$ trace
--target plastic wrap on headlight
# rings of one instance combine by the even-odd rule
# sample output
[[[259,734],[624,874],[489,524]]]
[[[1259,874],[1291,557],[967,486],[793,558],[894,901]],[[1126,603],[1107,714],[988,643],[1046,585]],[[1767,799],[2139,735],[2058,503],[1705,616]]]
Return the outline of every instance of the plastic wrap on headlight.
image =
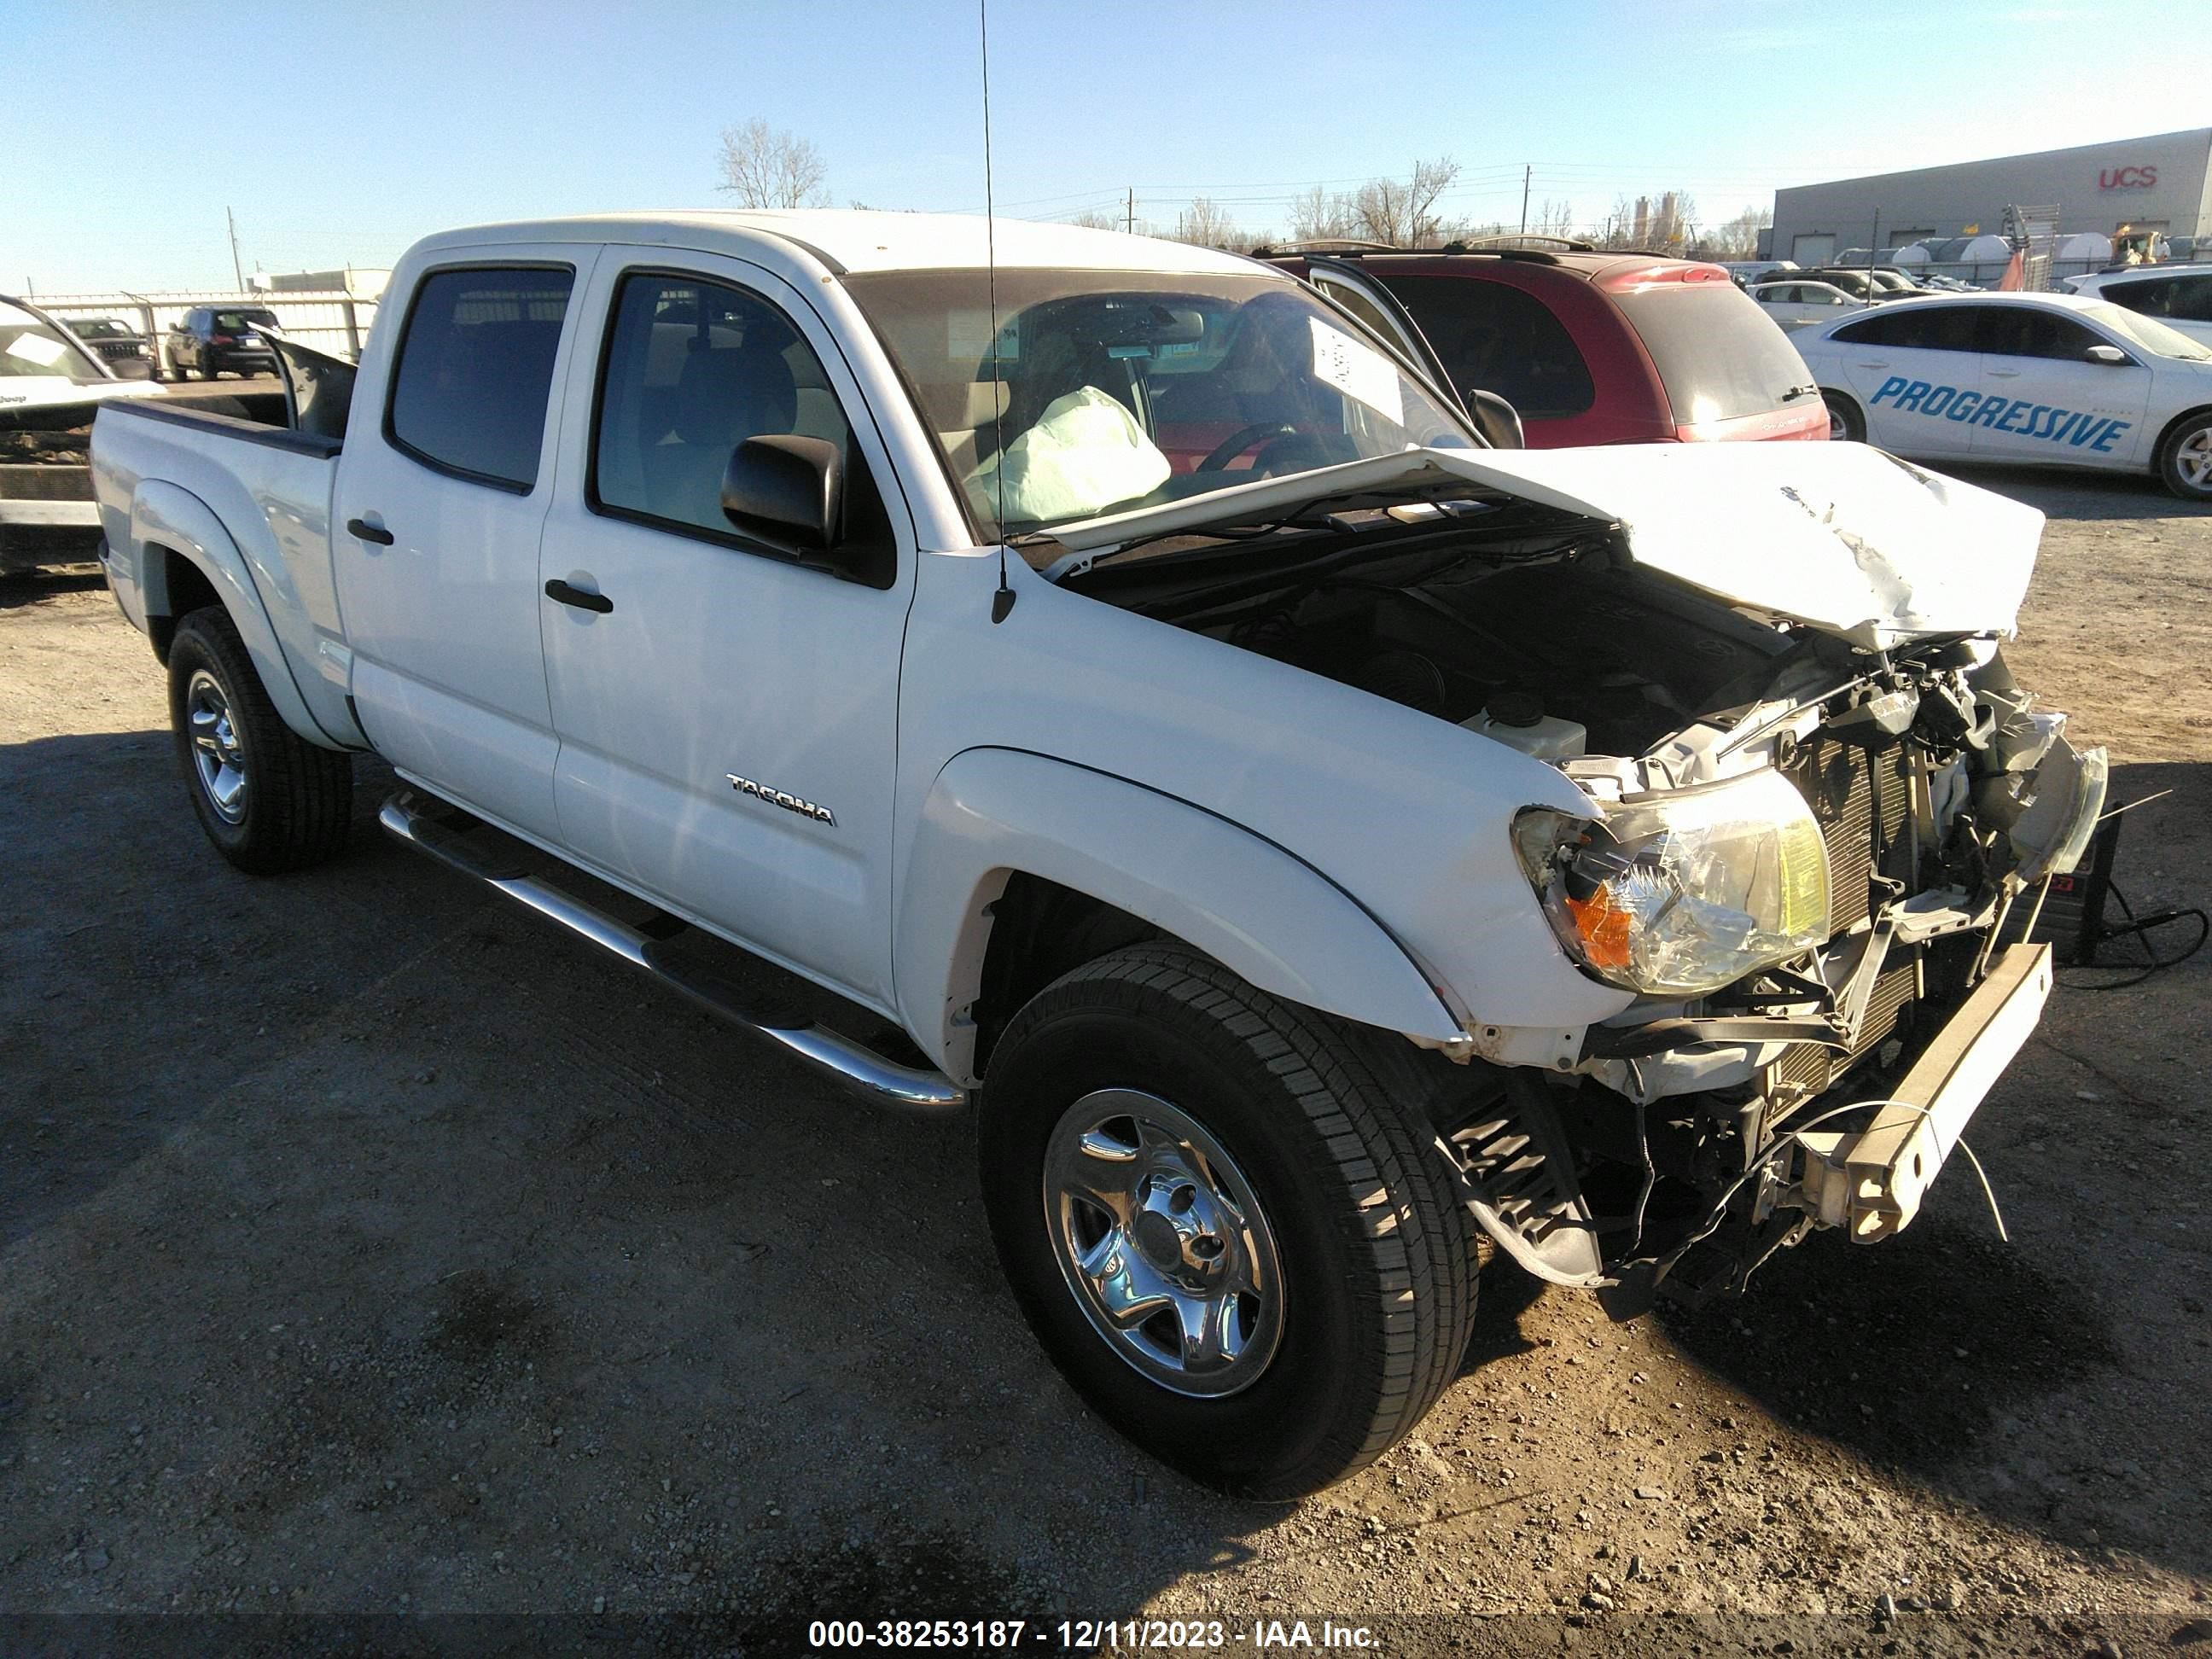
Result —
[[[1782,962],[1826,939],[1829,924],[1829,875],[1825,843],[1808,804],[1787,780],[1771,769],[1719,784],[1606,808],[1601,821],[1582,820],[1540,808],[1522,812],[1515,825],[1516,851],[1569,954],[1601,978],[1638,992],[1694,994],[1717,989],[1752,972]]]

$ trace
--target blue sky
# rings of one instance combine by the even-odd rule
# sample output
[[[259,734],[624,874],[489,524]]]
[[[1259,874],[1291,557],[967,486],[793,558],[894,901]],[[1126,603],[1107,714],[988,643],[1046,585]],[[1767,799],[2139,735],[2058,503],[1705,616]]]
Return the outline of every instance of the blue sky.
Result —
[[[27,282],[40,293],[229,284],[228,204],[248,271],[388,264],[416,235],[457,223],[599,209],[715,204],[717,132],[751,115],[814,140],[827,158],[836,204],[980,211],[984,191],[974,0],[906,3],[437,3],[143,4],[0,0],[9,73],[9,141],[0,167],[0,289]],[[1139,216],[1169,223],[1193,194],[1213,196],[1252,230],[1281,220],[1280,199],[1316,181],[1338,188],[1449,154],[1466,172],[1448,208],[1480,218],[1518,216],[1522,167],[1534,164],[1534,197],[1571,199],[1580,221],[1602,216],[1616,196],[1684,186],[1715,222],[1794,182],[2212,125],[2212,79],[2157,64],[2177,40],[2174,3],[1975,0],[1780,7],[1717,0],[1506,5],[1121,0],[1098,6],[991,0],[994,149],[1000,211],[1042,217],[1108,203],[1134,184]]]

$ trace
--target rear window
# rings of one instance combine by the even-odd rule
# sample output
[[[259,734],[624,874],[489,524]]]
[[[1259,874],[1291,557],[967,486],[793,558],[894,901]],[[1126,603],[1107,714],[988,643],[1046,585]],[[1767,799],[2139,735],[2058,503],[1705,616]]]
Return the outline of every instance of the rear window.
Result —
[[[1788,393],[1810,383],[1803,360],[1779,326],[1731,283],[1655,283],[1617,293],[1613,296],[1657,368],[1678,425],[1695,425],[1762,414],[1782,409]]]
[[[526,493],[536,483],[554,365],[573,282],[573,270],[563,269],[473,269],[434,273],[419,287],[400,346],[387,423],[389,436],[398,447],[431,466],[471,480]]]
[[[216,312],[213,317],[213,325],[216,330],[234,331],[256,325],[277,325],[277,320],[273,313],[264,309],[242,309]]]
[[[1504,397],[1525,420],[1559,419],[1586,411],[1595,402],[1595,389],[1587,364],[1565,326],[1541,301],[1518,287],[1476,276],[1395,275],[1380,278],[1416,320],[1457,390],[1482,389]]]

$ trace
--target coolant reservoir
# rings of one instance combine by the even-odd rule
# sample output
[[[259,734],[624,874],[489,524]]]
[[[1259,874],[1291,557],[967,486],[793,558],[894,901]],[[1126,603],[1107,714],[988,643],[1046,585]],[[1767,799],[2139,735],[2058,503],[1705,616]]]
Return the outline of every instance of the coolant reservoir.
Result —
[[[1540,759],[1558,760],[1583,756],[1586,751],[1587,731],[1582,724],[1543,714],[1539,699],[1528,693],[1500,692],[1492,695],[1488,706],[1462,723],[1464,728],[1481,734]]]

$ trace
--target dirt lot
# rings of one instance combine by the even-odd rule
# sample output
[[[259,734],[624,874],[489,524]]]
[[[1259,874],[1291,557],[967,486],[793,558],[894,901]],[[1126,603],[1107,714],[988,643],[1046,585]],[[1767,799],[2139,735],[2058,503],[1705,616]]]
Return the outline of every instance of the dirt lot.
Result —
[[[155,1642],[370,1651],[579,1644],[800,1652],[814,1616],[1216,1617],[1248,1649],[1254,1619],[1366,1623],[1398,1651],[1979,1650],[2212,1653],[2211,1289],[2212,952],[2130,989],[2078,971],[1973,1127],[2013,1241],[2001,1245],[1969,1172],[1954,1168],[1912,1231],[1876,1249],[1821,1237],[1771,1263],[1741,1301],[1613,1327],[1585,1300],[1492,1271],[1469,1370],[1413,1441],[1362,1478],[1297,1506],[1232,1504],[1167,1475],[1091,1420],[1039,1355],[1002,1290],[981,1219],[966,1127],[881,1119],[380,838],[371,821],[384,778],[367,767],[354,848],[331,868],[271,883],[235,875],[202,843],[173,769],[157,666],[95,582],[64,577],[0,584],[0,1649],[95,1652]],[[2174,792],[2130,816],[2118,875],[2136,907],[2212,903],[2212,518],[2133,483],[1988,476],[2054,515],[2015,665],[2118,760],[2115,797]],[[24,1614],[233,1613],[240,1621],[140,1626]],[[521,1625],[444,1616],[558,1615]]]

